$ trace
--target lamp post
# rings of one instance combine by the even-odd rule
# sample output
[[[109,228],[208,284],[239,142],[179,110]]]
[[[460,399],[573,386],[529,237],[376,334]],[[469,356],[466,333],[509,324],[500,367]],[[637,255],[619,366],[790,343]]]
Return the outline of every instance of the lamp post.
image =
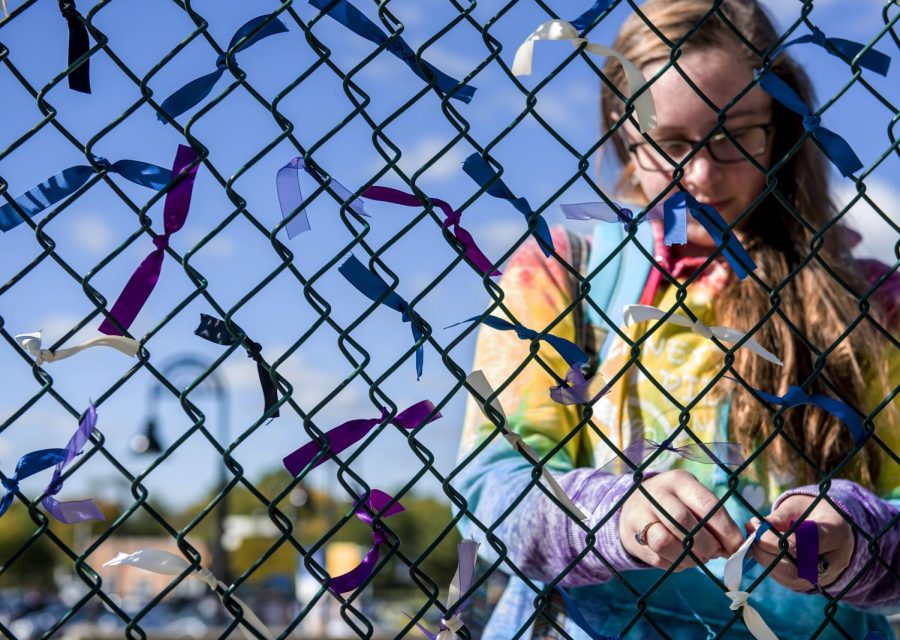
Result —
[[[226,446],[229,441],[229,417],[228,394],[222,376],[215,370],[209,370],[210,363],[197,356],[188,354],[175,357],[167,361],[159,368],[160,374],[172,383],[176,388],[183,389],[194,379],[205,374],[205,380],[192,391],[191,396],[199,392],[211,393],[216,400],[218,407],[218,437],[221,445]],[[156,382],[149,388],[148,399],[148,419],[143,433],[136,434],[131,441],[132,450],[137,454],[160,453],[163,449],[158,432],[158,406],[161,396],[166,389],[162,384]],[[228,496],[226,492],[219,503],[216,513],[212,543],[213,560],[210,567],[214,575],[226,583],[231,584],[223,538],[225,530],[225,523],[228,513]],[[217,489],[220,493],[227,484],[227,472],[224,463],[218,465]]]

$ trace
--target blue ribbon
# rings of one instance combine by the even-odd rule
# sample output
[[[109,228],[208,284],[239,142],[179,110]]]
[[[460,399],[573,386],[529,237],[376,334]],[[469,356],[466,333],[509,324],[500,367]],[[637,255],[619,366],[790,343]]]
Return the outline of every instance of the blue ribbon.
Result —
[[[495,316],[488,315],[483,317],[477,316],[449,325],[447,329],[469,322],[477,321],[497,330],[506,331],[514,331],[519,339],[526,340],[543,340],[552,346],[567,363],[571,367],[581,367],[588,364],[589,356],[574,343],[564,338],[550,334],[539,336],[538,332],[523,326],[518,322],[512,323]]]
[[[22,456],[18,461],[14,475],[10,478],[0,473],[0,482],[5,490],[0,502],[0,517],[7,512],[11,505],[20,481],[37,473],[54,466],[64,460],[66,456],[66,449],[46,449],[31,452]]]
[[[401,313],[402,322],[410,322],[414,342],[418,342],[422,336],[422,319],[414,312],[409,310],[409,304],[398,294],[390,289],[389,285],[379,276],[363,265],[356,257],[351,255],[337,270],[361,293],[373,301],[378,302]],[[423,372],[424,354],[424,348],[421,344],[416,347],[415,356],[417,379],[421,378]],[[387,298],[380,299],[387,294]]]
[[[793,89],[774,73],[756,70],[756,75],[759,81],[759,86],[765,90],[771,97],[802,117],[803,128],[820,144],[825,154],[838,169],[842,175],[847,177],[864,166],[847,141],[836,133],[822,126],[820,116],[814,114],[810,108]]]
[[[863,640],[888,640],[887,636],[880,632],[876,631],[869,631]]]
[[[596,0],[592,6],[570,23],[575,29],[581,32],[590,26],[600,14],[610,6],[612,0]]]
[[[78,165],[69,168],[41,183],[15,200],[16,205],[31,217],[72,194],[85,184],[95,171],[92,166]],[[94,160],[101,170],[117,174],[132,182],[158,191],[164,189],[172,179],[171,171],[149,163],[131,160],[121,160],[111,164],[106,158],[95,157]],[[25,221],[11,203],[0,207],[0,231],[7,232]]]
[[[866,433],[861,420],[852,407],[839,400],[819,394],[810,394],[795,385],[790,385],[786,394],[782,396],[777,396],[754,388],[753,390],[765,400],[771,404],[783,406],[790,408],[803,405],[813,405],[838,418],[848,427],[855,444],[859,445],[864,441]]]
[[[855,41],[839,38],[828,37],[819,29],[813,26],[811,35],[802,36],[785,43],[770,56],[772,60],[791,45],[811,43],[823,48],[827,53],[850,62],[867,46]],[[887,76],[891,60],[889,56],[873,48],[863,53],[857,62],[859,66],[870,70],[882,76]]]
[[[675,591],[684,606],[688,609],[693,616],[707,631],[707,635],[705,640],[714,640],[717,634],[703,619],[692,606],[686,598],[682,595],[680,591]]]
[[[483,156],[477,153],[473,153],[464,162],[463,169],[480,187],[485,188],[487,193],[495,197],[507,200],[530,222],[533,212],[527,200],[522,197],[516,198]],[[538,243],[545,256],[549,257],[554,248],[547,221],[539,214],[536,218],[534,234],[542,241]]]
[[[88,53],[90,47],[88,32],[84,18],[77,9],[75,0],[59,0],[59,8],[62,15],[66,20],[69,34],[68,47],[68,63],[71,68],[79,58]],[[90,57],[87,57],[82,64],[72,69],[67,75],[68,85],[73,90],[87,94],[91,94],[90,79]]]
[[[771,529],[771,524],[767,521],[763,520],[761,524],[754,534],[754,540],[751,546],[758,543],[759,540],[765,532]],[[748,551],[743,560],[742,567],[742,575],[745,575],[757,562],[750,552]]]
[[[216,71],[191,81],[164,100],[161,105],[161,109],[173,119],[195,106],[207,96],[221,77],[226,69],[227,54],[232,50],[236,53],[246,49],[267,37],[288,31],[287,27],[277,18],[273,19],[260,30],[249,38],[247,36],[256,29],[263,22],[270,19],[270,15],[264,15],[253,19],[244,24],[233,36],[226,51],[216,59]],[[157,113],[157,119],[163,122],[167,121],[162,113]]]
[[[566,606],[566,613],[569,619],[587,634],[593,640],[620,640],[620,636],[606,636],[601,634],[592,628],[578,608],[574,601],[562,587],[557,586],[556,589],[562,597]]]
[[[465,103],[470,103],[477,88],[467,85],[461,85],[460,81],[446,74],[424,60],[417,62],[415,51],[398,35],[390,36],[368,18],[347,0],[309,0],[310,4],[321,11],[326,11],[329,16],[355,33],[390,52],[402,61],[419,77],[430,84],[429,72],[433,76],[437,87],[441,92]],[[421,67],[427,69],[429,73],[424,72]]]
[[[699,202],[688,192],[678,192],[667,199],[664,203],[665,244],[685,244],[686,238],[687,211],[700,223],[719,247],[723,247],[724,255],[738,278],[742,280],[752,271],[756,269],[755,263],[732,232],[724,246],[721,229],[727,228],[728,224],[714,207]]]

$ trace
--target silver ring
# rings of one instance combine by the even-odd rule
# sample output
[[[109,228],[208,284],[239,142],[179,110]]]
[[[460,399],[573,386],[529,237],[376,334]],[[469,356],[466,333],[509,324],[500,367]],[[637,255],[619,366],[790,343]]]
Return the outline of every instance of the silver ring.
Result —
[[[829,570],[830,564],[825,556],[819,556],[818,563],[818,575],[823,576]]]
[[[651,521],[644,526],[640,531],[635,533],[635,540],[637,544],[643,546],[647,546],[648,543],[647,538],[647,533],[650,527],[659,522],[657,521]]]

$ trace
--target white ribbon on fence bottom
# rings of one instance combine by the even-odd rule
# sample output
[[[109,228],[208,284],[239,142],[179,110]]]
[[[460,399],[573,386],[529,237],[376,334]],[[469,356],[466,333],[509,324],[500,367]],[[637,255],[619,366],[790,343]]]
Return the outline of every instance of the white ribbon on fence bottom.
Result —
[[[723,342],[734,344],[743,339],[748,334],[740,330],[728,327],[708,327],[698,320],[694,321],[679,313],[674,313],[666,319],[666,322],[691,329],[691,331],[707,339],[714,337]],[[636,304],[623,306],[623,318],[625,326],[629,327],[642,322],[650,320],[658,321],[664,317],[666,312],[654,306]],[[783,366],[783,362],[776,356],[762,346],[751,337],[742,346],[770,362],[779,366]]]
[[[191,564],[180,556],[158,549],[146,549],[127,554],[122,552],[102,566],[108,566],[127,565],[155,573],[175,576],[180,575],[191,568]],[[230,595],[231,599],[242,608],[244,621],[255,629],[261,635],[268,640],[276,640],[267,628],[245,603],[236,596]],[[201,567],[189,576],[205,584],[223,600],[223,596],[216,591],[217,587],[226,590],[228,586],[216,578],[210,570]],[[240,630],[248,640],[256,640],[242,625]]]
[[[541,470],[542,478],[553,495],[574,518],[587,523],[588,517],[567,495],[546,467],[542,465]],[[510,443],[513,448],[521,453],[537,466],[540,462],[540,458],[532,447],[526,444],[520,435],[507,430],[505,426],[501,426],[504,438]],[[480,408],[483,400],[493,395],[494,391],[481,370],[470,373],[466,380],[482,398],[475,397]],[[489,404],[506,420],[506,415],[496,396]]]
[[[41,348],[42,336],[42,331],[33,332],[15,335],[16,342],[33,356],[38,367],[46,362],[52,362],[64,359],[74,355],[83,350],[94,347],[103,346],[112,348],[132,357],[136,356],[141,344],[136,340],[121,336],[101,336],[87,341],[78,346],[52,351]]]
[[[633,97],[648,81],[636,65],[616,50],[587,40],[579,36],[578,30],[566,21],[557,19],[542,23],[517,49],[512,68],[512,73],[517,76],[530,75],[532,71],[532,63],[534,42],[538,40],[569,40],[576,49],[584,42],[586,50],[598,56],[615,57],[622,66],[627,79],[629,98]],[[656,125],[656,117],[655,104],[648,88],[633,100],[636,116],[641,132],[651,131]]]
[[[778,638],[767,625],[758,612],[749,603],[750,592],[740,590],[743,572],[743,565],[744,559],[750,548],[755,541],[755,536],[750,535],[732,556],[728,558],[725,564],[723,581],[728,589],[725,595],[731,600],[730,609],[735,610],[741,609],[744,622],[751,634],[758,640],[778,640]]]

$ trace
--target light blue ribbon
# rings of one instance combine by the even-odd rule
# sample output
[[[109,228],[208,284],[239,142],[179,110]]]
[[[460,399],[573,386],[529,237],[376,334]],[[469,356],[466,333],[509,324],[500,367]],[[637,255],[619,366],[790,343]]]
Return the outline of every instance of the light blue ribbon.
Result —
[[[714,207],[699,202],[688,192],[677,192],[664,201],[664,217],[665,241],[667,245],[687,243],[686,229],[688,212],[701,224],[718,246],[723,248],[723,253],[738,278],[742,280],[751,272],[756,269],[756,265],[732,231],[727,242],[723,245],[722,229],[726,229],[729,225]]]
[[[523,197],[516,198],[483,156],[477,153],[472,153],[465,161],[463,165],[464,172],[472,178],[480,187],[485,188],[487,193],[495,197],[507,200],[529,221],[534,214],[527,200]],[[539,214],[536,218],[534,233],[541,240],[538,244],[545,256],[549,257],[554,249],[553,243],[547,221]]]
[[[267,37],[288,31],[287,27],[277,18],[273,19],[255,34],[248,38],[249,34],[259,27],[262,22],[270,19],[270,15],[264,15],[253,19],[244,24],[233,36],[226,52],[217,57],[215,71],[191,81],[164,100],[161,105],[161,109],[173,119],[195,106],[206,97],[207,97],[226,69],[226,61],[228,53],[232,50],[236,53],[246,49]],[[165,123],[166,119],[162,113],[157,113],[158,120]]]
[[[460,81],[446,74],[424,60],[417,62],[415,53],[407,43],[398,35],[390,36],[374,23],[347,0],[309,0],[310,4],[321,11],[326,11],[329,16],[355,33],[390,52],[407,65],[418,77],[430,83],[432,79],[419,66],[425,67],[433,77],[438,89],[452,98],[468,103],[473,98],[476,88],[469,85],[460,85]]]
[[[379,302],[392,309],[401,313],[402,322],[410,322],[414,342],[418,342],[422,336],[422,319],[414,312],[409,310],[409,304],[398,294],[390,289],[389,285],[379,276],[363,265],[356,257],[351,255],[337,270],[361,293],[374,302]],[[416,347],[415,356],[417,379],[421,378],[423,372],[424,348],[421,344]],[[382,300],[381,298],[386,295],[388,296]]]
[[[483,317],[477,316],[449,325],[447,329],[469,322],[479,322],[497,330],[515,332],[518,338],[524,340],[542,340],[551,345],[567,363],[571,367],[581,367],[589,363],[589,356],[574,343],[564,338],[550,334],[539,335],[537,331],[523,326],[519,323],[512,323],[495,316],[488,315]]]
[[[96,171],[92,166],[78,165],[66,169],[56,175],[49,178],[16,199],[14,203],[30,217],[31,217],[72,194],[85,184]],[[94,161],[100,169],[111,173],[115,173],[132,182],[159,191],[166,187],[172,178],[170,170],[148,163],[131,160],[121,160],[111,164],[107,159],[95,156]],[[0,207],[0,231],[6,232],[21,224],[24,220],[12,203]]]
[[[855,41],[839,38],[827,37],[819,28],[812,26],[810,35],[802,36],[785,43],[776,50],[770,57],[773,59],[790,46],[809,43],[817,45],[833,56],[851,61],[867,46]],[[869,49],[862,54],[857,62],[860,66],[883,76],[887,75],[891,61],[890,57],[883,53],[874,49]]]
[[[67,454],[67,450],[58,448],[34,451],[23,455],[18,461],[14,475],[10,478],[0,473],[0,482],[4,488],[4,493],[0,501],[0,516],[5,515],[12,503],[15,494],[18,490],[19,482],[24,479],[58,464],[64,460]]]
[[[765,90],[769,95],[789,109],[802,117],[803,128],[820,144],[825,154],[838,169],[845,178],[864,166],[847,141],[839,135],[821,125],[821,119],[819,115],[813,113],[810,108],[791,87],[775,74],[770,71],[762,72],[756,69],[756,76],[759,81],[759,86]]]

